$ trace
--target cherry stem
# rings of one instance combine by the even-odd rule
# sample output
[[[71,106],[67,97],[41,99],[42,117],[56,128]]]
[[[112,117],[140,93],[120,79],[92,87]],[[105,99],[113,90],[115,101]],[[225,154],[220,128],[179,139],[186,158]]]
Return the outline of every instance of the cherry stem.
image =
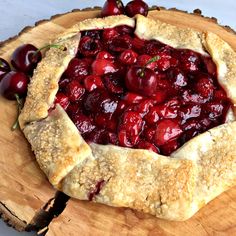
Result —
[[[34,55],[35,55],[44,49],[54,48],[58,48],[64,51],[66,48],[65,46],[57,44],[50,44],[46,45],[40,48],[36,51],[35,51]]]
[[[18,94],[15,94],[15,99],[16,97],[18,111],[17,113],[17,117],[13,125],[12,126],[12,131],[15,131],[19,126],[19,116],[23,107],[23,99],[20,99],[20,98]]]
[[[116,0],[116,2],[119,8],[120,6],[121,8],[122,4],[121,0]]]
[[[155,56],[147,61],[145,65],[143,66],[141,71],[140,74],[141,77],[144,77],[145,73],[144,71],[146,67],[150,64],[159,60],[160,58],[160,56],[156,55],[158,56]]]

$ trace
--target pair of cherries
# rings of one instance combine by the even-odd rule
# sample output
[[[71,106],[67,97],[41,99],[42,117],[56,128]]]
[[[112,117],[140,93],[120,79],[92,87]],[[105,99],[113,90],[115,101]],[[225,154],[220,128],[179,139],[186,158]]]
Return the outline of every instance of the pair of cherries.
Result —
[[[124,7],[124,5],[121,0],[107,0],[104,5],[102,9],[101,16],[104,17],[112,15],[116,15],[125,14],[130,17],[132,17],[136,15],[136,14],[140,14],[146,16],[147,16],[148,12],[148,6],[145,2],[141,0],[137,0],[131,1]]]
[[[6,98],[12,100],[16,99],[17,94],[20,98],[26,96],[27,90],[27,86],[33,73],[33,71],[42,57],[41,52],[34,46],[30,44],[24,44],[16,49],[12,54],[11,63],[12,67],[16,70],[12,70],[8,62],[1,58],[0,59],[0,93]]]

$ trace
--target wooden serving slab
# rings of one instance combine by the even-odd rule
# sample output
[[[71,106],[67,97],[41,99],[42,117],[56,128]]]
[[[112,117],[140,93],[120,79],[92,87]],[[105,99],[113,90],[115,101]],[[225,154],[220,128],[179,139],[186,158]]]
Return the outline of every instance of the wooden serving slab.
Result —
[[[23,135],[19,130],[12,132],[10,128],[16,116],[16,106],[15,102],[6,100],[0,96],[0,108],[1,110],[0,121],[1,126],[0,137],[0,211],[4,219],[18,230],[22,230],[34,228],[37,229],[42,228],[48,225],[46,236],[83,235],[180,235],[236,235],[236,187],[222,194],[203,208],[194,216],[191,219],[184,222],[172,222],[158,219],[152,216],[128,209],[120,208],[114,208],[98,204],[70,199],[64,211],[56,218],[52,219],[54,214],[58,215],[62,211],[63,205],[67,200],[63,195],[59,195],[50,185],[36,163],[33,155],[28,144]],[[63,31],[77,22],[89,18],[95,17],[99,15],[99,10],[93,9],[81,11],[77,10],[67,14],[54,16],[50,20],[38,22],[35,27],[26,27],[19,35],[0,44],[0,56],[8,60],[14,49],[24,43],[31,43],[39,47],[44,46],[59,33]],[[236,50],[236,37],[234,33],[230,28],[219,26],[215,19],[202,17],[200,11],[190,14],[172,9],[172,10],[159,9],[150,11],[149,17],[160,20],[183,27],[190,27],[204,31],[211,31],[219,35],[226,41]]]

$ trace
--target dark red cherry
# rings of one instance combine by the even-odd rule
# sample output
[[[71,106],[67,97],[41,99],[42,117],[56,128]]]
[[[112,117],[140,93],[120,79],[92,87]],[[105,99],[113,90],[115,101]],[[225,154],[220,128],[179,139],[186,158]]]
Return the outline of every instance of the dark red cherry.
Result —
[[[151,56],[143,54],[143,55],[138,56],[137,61],[137,65],[142,67],[146,67],[145,66],[150,69],[154,70],[157,66],[156,62],[147,63],[153,58]]]
[[[131,1],[126,5],[125,10],[126,14],[130,17],[132,17],[136,15],[136,14],[140,14],[146,16],[147,16],[148,12],[148,6],[144,1],[140,0],[133,0],[135,1]]]
[[[113,73],[117,71],[117,69],[113,62],[109,60],[103,59],[96,59],[92,64],[92,73],[95,75],[101,76],[106,74]]]
[[[116,97],[111,96],[111,95],[104,91],[104,92],[101,93],[99,103],[99,109],[101,113],[105,113],[108,114],[106,113],[113,114],[115,112],[118,105],[118,101]]]
[[[118,36],[119,36],[119,35],[118,31],[114,28],[107,28],[109,29],[104,29],[102,36],[102,38],[105,43],[109,42],[114,38]]]
[[[138,55],[137,53],[130,49],[128,49],[124,51],[120,54],[119,58],[122,63],[126,65],[131,65],[135,63],[136,63]]]
[[[183,131],[182,130],[177,121],[166,119],[168,120],[163,120],[157,125],[156,130],[154,141],[157,146],[159,146],[163,145],[172,140],[175,139],[180,136]]]
[[[145,41],[144,40],[139,38],[136,36],[134,36],[132,43],[133,44],[133,48],[138,52],[142,49],[145,43]]]
[[[198,79],[196,86],[195,84],[195,88],[197,92],[198,93],[204,98],[208,99],[212,97],[214,92],[214,85],[212,79],[207,75],[203,74],[202,76],[201,74],[199,81]]]
[[[21,71],[25,73],[29,73],[31,74],[36,67],[38,63],[42,58],[41,52],[34,46],[31,44],[23,44],[14,51],[12,55],[11,62],[12,65],[16,70]]]
[[[160,108],[157,106],[153,106],[155,107],[151,107],[150,110],[144,118],[146,122],[150,125],[157,123],[158,120],[159,122],[160,116]]]
[[[160,147],[161,151],[163,155],[167,155],[168,156],[179,147],[179,142],[176,140],[171,140],[171,141]]]
[[[128,131],[124,129],[125,130],[122,130],[118,131],[118,135],[119,145],[125,147],[131,147],[135,146],[138,142],[140,138],[139,139],[139,135],[134,135],[132,134]]]
[[[189,102],[192,103],[202,104],[206,102],[206,98],[205,100],[201,95],[197,93],[193,93],[189,90],[185,90],[182,95],[183,101],[189,103]]]
[[[158,104],[164,102],[166,100],[167,96],[167,91],[165,91],[161,90],[163,91],[159,90],[155,92],[152,96],[152,97],[155,102],[156,103]]]
[[[217,73],[217,69],[215,64],[211,58],[212,57],[204,57],[203,55],[202,59],[205,65],[207,71],[210,75],[215,76]]]
[[[74,80],[70,82],[66,88],[66,94],[68,97],[70,101],[74,102],[79,100],[84,95],[85,91],[85,89],[78,81]]]
[[[152,143],[153,143],[154,138],[156,130],[155,131],[155,127],[150,126],[146,126],[144,129],[143,134],[144,138],[148,141]]]
[[[178,111],[180,107],[181,103],[178,98],[173,98],[171,99],[162,105],[160,105],[158,106],[160,110],[160,113],[159,113],[162,118],[168,119],[172,119],[177,117],[178,115]]]
[[[108,132],[104,129],[95,128],[94,130],[87,135],[87,139],[89,142],[93,142],[99,144],[108,144],[109,142],[109,137]]]
[[[143,123],[141,115],[137,112],[131,111],[126,111],[121,118],[119,128],[121,130],[123,129],[130,132],[130,134],[138,135],[142,128],[142,125]]]
[[[100,40],[92,38],[88,36],[84,36],[80,41],[79,48],[80,53],[84,56],[86,57],[90,57],[94,56],[99,52],[102,50],[102,46],[100,42]]]
[[[100,90],[96,89],[97,90],[94,90],[87,95],[84,100],[84,106],[86,111],[90,113],[94,113],[98,112],[105,113],[109,113],[113,114],[115,111],[118,105],[118,100],[110,95],[104,90]]]
[[[84,80],[84,85],[87,91],[91,92],[92,91],[95,89],[100,88],[100,89],[105,87],[104,86],[104,85],[102,81],[100,76],[92,75],[87,76]]]
[[[66,110],[69,104],[69,99],[64,93],[58,92],[60,93],[57,93],[54,103],[56,104],[60,104],[63,109]]]
[[[135,104],[140,102],[145,99],[144,97],[140,95],[135,93],[128,92],[124,95],[123,100],[128,104]]]
[[[86,116],[81,113],[79,113],[75,114],[72,118],[72,119],[80,133],[83,134],[90,132],[95,129],[95,125],[93,123],[92,119]]]
[[[145,42],[144,47],[143,47],[141,52],[144,54],[147,54],[153,57],[154,56],[156,56],[159,52],[160,50],[164,45],[158,41],[154,40],[150,40],[150,41]]]
[[[122,100],[119,100],[116,111],[115,110],[115,115],[118,115],[119,116],[123,113],[127,106],[126,102]]]
[[[94,113],[98,111],[100,104],[100,99],[102,91],[97,89],[96,89],[92,91],[86,95],[83,101],[83,103],[85,110],[89,113]]]
[[[81,59],[75,58],[71,60],[64,74],[65,76],[66,77],[72,80],[75,80],[73,79],[80,81],[86,77],[89,74],[90,64],[91,63],[90,60],[86,59]]]
[[[118,128],[119,132],[118,133],[118,139],[121,146],[127,147],[131,147],[135,146],[138,142],[140,138],[139,139],[139,134],[142,128],[143,122],[141,117],[138,112],[128,111],[126,112],[125,112],[121,118],[119,127]]]
[[[102,51],[97,54],[96,59],[104,59],[113,61],[114,60],[114,56],[113,56],[108,52],[106,51]]]
[[[119,77],[115,74],[107,74],[109,75],[105,75],[103,79],[105,87],[106,87],[108,91],[114,94],[120,94],[124,93],[124,87],[120,77]]]
[[[156,75],[154,71],[148,68],[144,68],[136,66],[132,66],[128,71],[125,79],[127,88],[134,92],[139,93],[145,96],[150,96],[156,91],[157,83]]]
[[[114,145],[119,145],[118,137],[116,133],[110,132],[108,133],[109,143],[110,143]]]
[[[82,31],[82,37],[87,36],[88,36],[94,39],[101,39],[101,30],[90,30],[86,31]]]
[[[11,71],[4,76],[0,83],[0,94],[4,96],[4,97],[8,99],[13,100],[15,99],[15,95],[16,93],[19,97],[23,97],[26,95],[27,91],[27,86],[29,82],[29,78],[28,76],[21,72],[17,72]]]
[[[59,86],[60,88],[64,88],[69,84],[70,80],[70,79],[65,76],[65,74],[63,74],[59,81]]]
[[[180,59],[181,63],[180,64],[182,69],[187,72],[195,72],[199,70],[200,59],[198,54],[192,51],[188,50],[182,50],[180,54]]]
[[[214,93],[214,99],[219,100],[223,101],[221,100],[227,100],[227,95],[225,91],[221,89],[219,90],[215,90]]]
[[[188,82],[188,79],[184,72],[183,72],[179,69],[177,68],[173,68],[175,69],[170,70],[168,74],[168,76],[176,89],[180,89],[186,86],[187,86]]]
[[[11,71],[11,70],[10,66],[8,62],[2,58],[0,58],[0,82],[1,80],[4,76],[5,75],[7,75],[5,74]]]
[[[160,153],[160,150],[155,146],[149,142],[142,140],[141,140],[136,147],[139,149],[144,149],[158,153]]]
[[[154,101],[150,99],[145,99],[147,100],[142,101],[138,104],[134,106],[134,111],[136,111],[143,117],[147,114],[152,107],[153,107]]]
[[[120,35],[127,35],[125,34],[131,35],[133,34],[135,29],[132,27],[125,25],[121,25],[114,28]]]
[[[121,0],[107,0],[104,5],[101,12],[101,16],[104,17],[114,15],[119,15],[124,13],[124,6]]]
[[[131,49],[132,47],[132,38],[128,35],[124,35],[122,36],[118,36],[112,39],[109,44],[109,48],[111,51],[119,53],[126,50],[127,49]]]
[[[106,126],[108,122],[111,118],[110,114],[104,114],[102,113],[100,114],[101,113],[97,114],[96,115],[94,118],[95,124],[100,128],[106,128]]]

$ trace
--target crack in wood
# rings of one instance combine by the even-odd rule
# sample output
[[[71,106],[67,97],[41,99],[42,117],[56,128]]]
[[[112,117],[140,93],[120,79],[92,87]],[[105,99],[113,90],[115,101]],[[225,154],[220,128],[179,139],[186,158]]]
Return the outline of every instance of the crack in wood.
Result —
[[[45,205],[36,215],[32,221],[26,228],[26,230],[31,231],[36,231],[40,232],[40,235],[43,235],[45,233],[48,226],[54,218],[59,216],[62,213],[66,206],[66,204],[70,197],[61,192],[56,192],[55,197],[49,200]]]

